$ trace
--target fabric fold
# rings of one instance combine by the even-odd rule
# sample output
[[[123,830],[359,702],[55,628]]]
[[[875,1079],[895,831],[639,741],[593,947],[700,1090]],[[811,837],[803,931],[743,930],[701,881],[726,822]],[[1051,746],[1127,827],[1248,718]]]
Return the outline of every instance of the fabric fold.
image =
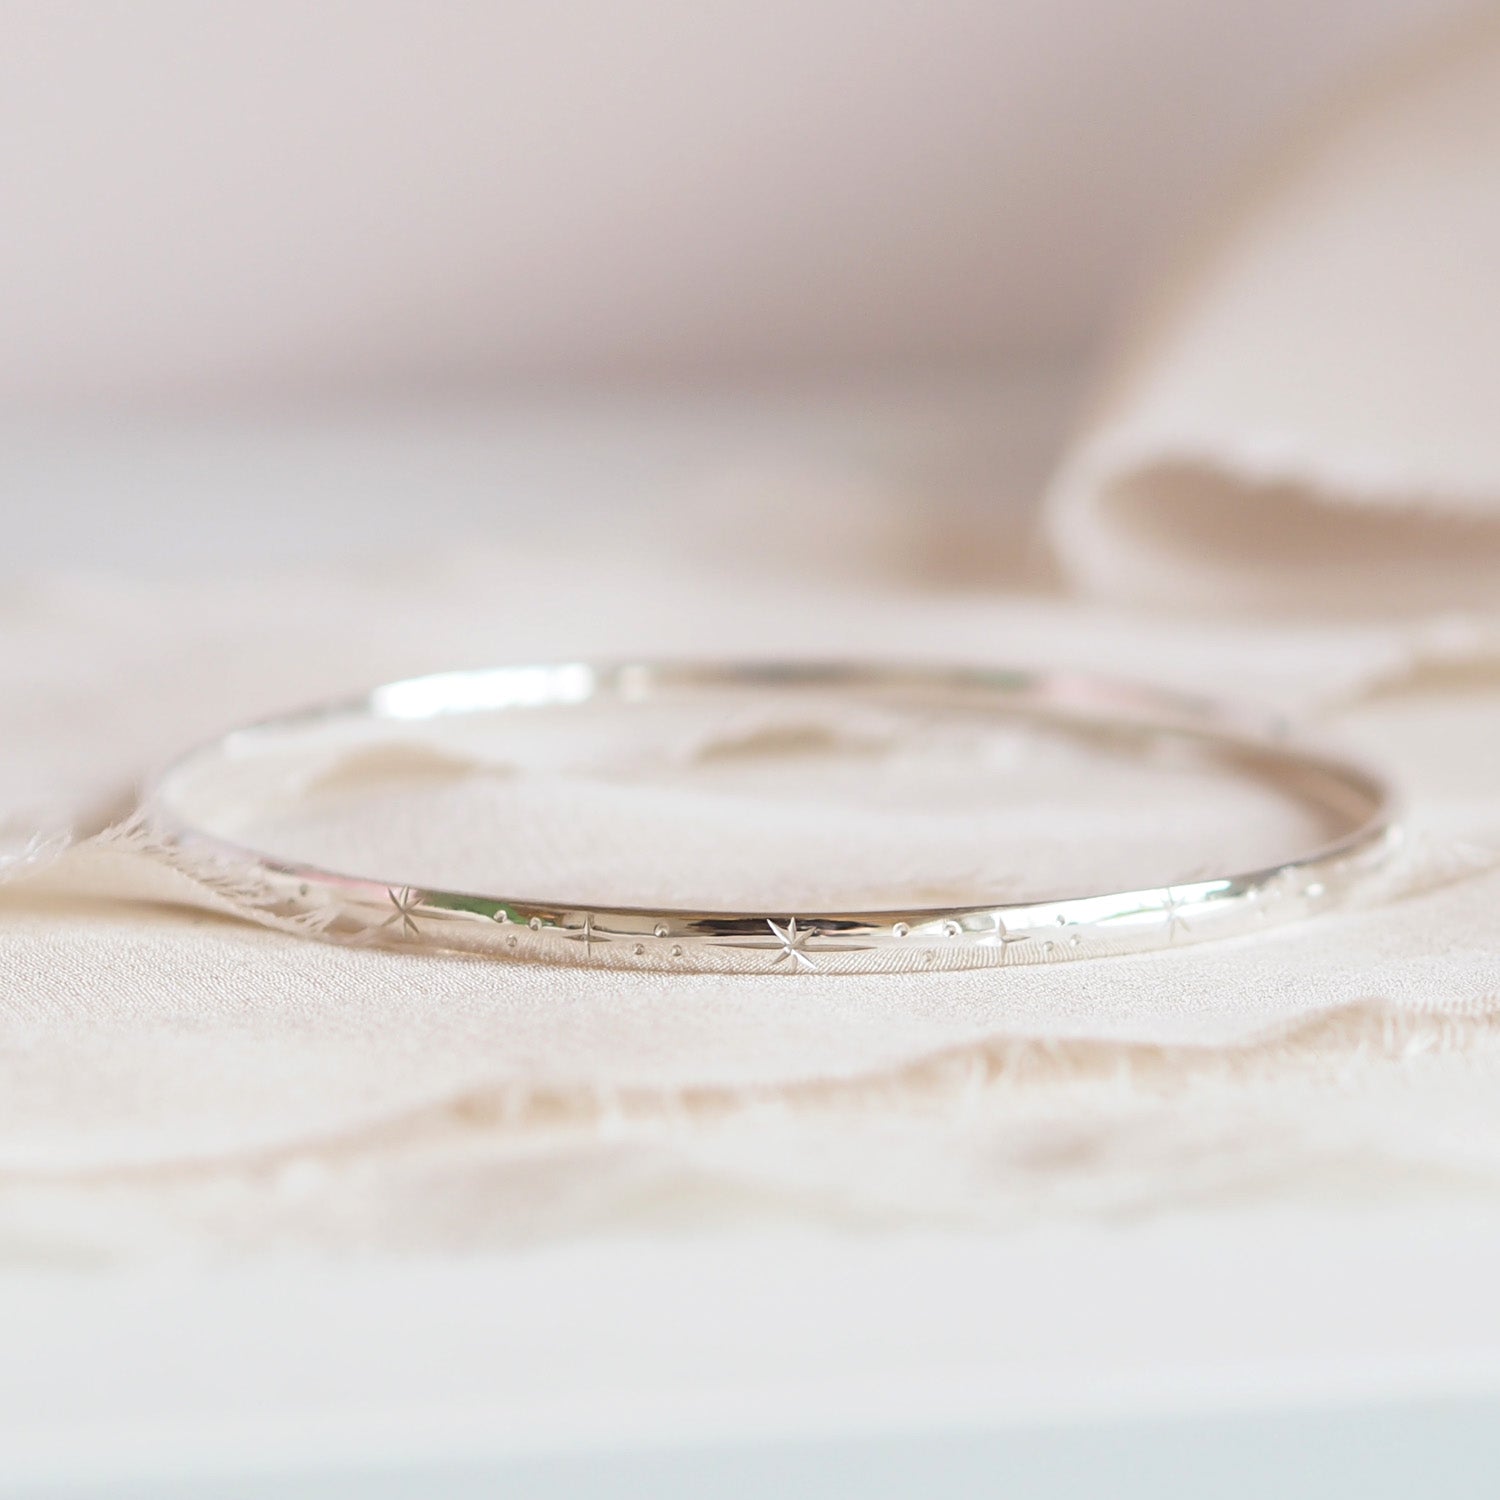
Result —
[[[1155,297],[1152,312],[1109,373],[1095,417],[1050,491],[1046,517],[1053,550],[1073,585],[1097,598],[1210,613],[1397,618],[1436,613],[1500,612],[1500,433],[1495,397],[1500,305],[1494,290],[1500,242],[1500,16],[1484,22],[1362,88],[1288,148]]]

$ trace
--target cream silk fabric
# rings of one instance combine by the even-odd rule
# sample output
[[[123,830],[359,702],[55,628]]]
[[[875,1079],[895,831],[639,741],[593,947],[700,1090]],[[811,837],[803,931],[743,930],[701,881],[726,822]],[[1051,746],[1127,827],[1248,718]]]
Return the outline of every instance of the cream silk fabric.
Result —
[[[0,667],[9,722],[0,757],[6,879],[0,905],[0,1243],[10,1255],[153,1253],[180,1246],[458,1247],[596,1225],[798,1217],[992,1222],[1263,1190],[1400,1193],[1411,1179],[1491,1185],[1500,1164],[1500,542],[1500,440],[1493,418],[1500,196],[1500,45],[1488,34],[1375,91],[1298,148],[1163,297],[1050,495],[1045,521],[1072,594],[947,593],[820,568],[823,520],[801,503],[782,563],[617,552],[589,538],[357,573],[151,587],[91,579],[41,581],[6,602]],[[182,745],[251,716],[410,672],[538,656],[683,652],[896,655],[1080,665],[1272,700],[1341,729],[1394,767],[1412,793],[1413,850],[1378,903],[1252,939],[1130,958],[958,975],[737,979],[531,967],[328,947],[242,919],[234,890],[173,867],[122,819],[132,779]],[[980,745],[836,714],[810,724],[736,720],[605,739],[579,754],[485,755],[421,774],[371,762],[325,766],[308,805],[264,831],[334,857],[614,893],[677,895],[715,880],[724,898],[813,904],[843,890],[1023,889],[1151,863],[1167,879],[1256,858],[1314,832],[1296,812],[1221,777],[1148,777],[1075,746],[1001,734]],[[994,785],[963,810],[952,785],[978,754]]]

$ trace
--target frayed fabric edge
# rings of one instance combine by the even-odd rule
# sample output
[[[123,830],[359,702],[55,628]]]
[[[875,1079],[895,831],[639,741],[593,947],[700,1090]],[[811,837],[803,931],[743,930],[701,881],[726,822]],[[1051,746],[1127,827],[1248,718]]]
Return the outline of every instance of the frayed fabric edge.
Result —
[[[668,1145],[704,1129],[754,1117],[815,1126],[834,1117],[844,1125],[875,1118],[915,1121],[960,1115],[988,1104],[1080,1099],[1174,1103],[1271,1082],[1340,1088],[1368,1069],[1472,1052],[1476,1045],[1500,1039],[1500,993],[1469,998],[1444,1011],[1405,1009],[1373,997],[1305,1018],[1252,1041],[1220,1046],[1002,1037],[948,1048],[883,1071],[846,1078],[824,1078],[755,1086],[631,1087],[511,1083],[482,1085],[341,1132],[243,1152],[55,1170],[0,1170],[0,1189],[44,1186],[141,1185],[196,1181],[222,1173],[271,1177],[301,1163],[349,1167],[371,1158],[427,1151],[481,1138],[523,1156],[602,1145]]]

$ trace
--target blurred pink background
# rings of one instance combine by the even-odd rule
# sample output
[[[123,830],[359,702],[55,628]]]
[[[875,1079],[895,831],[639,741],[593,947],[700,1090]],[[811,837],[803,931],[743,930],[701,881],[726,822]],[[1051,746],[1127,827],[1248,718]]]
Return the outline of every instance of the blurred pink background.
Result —
[[[88,4],[0,0],[5,46],[0,51],[0,401],[189,403],[458,386],[471,382],[671,381],[1075,359],[1090,349],[1140,275],[1239,167],[1322,93],[1415,30],[1470,8],[1460,0],[1103,0],[1099,3],[852,0],[513,0],[490,4],[385,0],[152,0]]]

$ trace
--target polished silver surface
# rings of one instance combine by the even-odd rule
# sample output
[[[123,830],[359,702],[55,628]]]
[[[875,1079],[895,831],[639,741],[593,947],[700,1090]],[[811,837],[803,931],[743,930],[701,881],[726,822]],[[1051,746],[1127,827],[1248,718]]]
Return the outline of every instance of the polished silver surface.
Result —
[[[326,939],[514,959],[684,972],[748,972],[796,975],[1010,966],[1119,955],[1239,935],[1327,909],[1350,899],[1386,866],[1400,839],[1392,791],[1376,772],[1294,735],[1282,719],[1233,705],[1075,672],[798,662],[699,664],[642,662],[501,667],[436,675],[389,684],[362,698],[251,725],[180,759],[145,794],[143,815],[167,845],[193,861],[229,872],[252,913]],[[726,693],[855,694],[912,707],[1018,716],[1132,744],[1185,740],[1249,775],[1272,778],[1334,820],[1340,831],[1329,841],[1271,865],[1172,884],[997,903],[979,892],[965,905],[882,910],[702,910],[625,906],[580,898],[563,902],[435,888],[290,862],[195,826],[183,807],[191,788],[255,757],[283,750],[287,737],[314,727],[413,723],[457,715]]]

